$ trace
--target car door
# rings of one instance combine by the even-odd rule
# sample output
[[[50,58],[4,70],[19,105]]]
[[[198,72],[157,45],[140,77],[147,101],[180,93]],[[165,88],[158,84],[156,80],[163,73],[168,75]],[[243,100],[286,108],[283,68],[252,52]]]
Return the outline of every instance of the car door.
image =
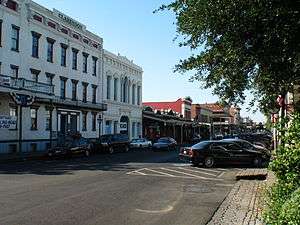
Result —
[[[228,162],[228,159],[229,161],[231,156],[228,150],[223,146],[220,144],[212,144],[210,148],[211,148],[211,153],[216,161],[218,162],[216,163],[224,163]]]
[[[228,143],[226,147],[226,148],[229,152],[230,156],[230,161],[235,164],[242,164],[246,163],[248,159],[247,159],[248,157],[242,146],[239,145],[235,143]]]

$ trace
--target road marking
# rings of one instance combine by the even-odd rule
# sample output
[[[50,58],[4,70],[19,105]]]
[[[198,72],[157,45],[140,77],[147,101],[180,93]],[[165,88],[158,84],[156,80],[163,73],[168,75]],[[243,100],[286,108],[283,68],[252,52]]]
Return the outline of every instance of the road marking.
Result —
[[[222,172],[217,176],[218,178],[223,176],[225,173],[226,172]]]
[[[195,168],[197,170],[211,172],[219,174],[220,173],[219,169],[209,169],[196,167],[192,167]],[[223,169],[222,171],[224,171]]]
[[[166,168],[161,168],[161,169],[176,173],[183,174],[189,176],[195,177],[200,179],[209,180],[221,180],[223,179],[213,178],[209,178],[201,176],[196,175],[183,172],[170,169]]]
[[[150,210],[136,209],[136,211],[146,213],[156,214],[161,213],[166,213],[172,211],[174,207],[173,206],[169,206],[164,209],[160,210]]]
[[[143,168],[129,172],[125,173],[129,175],[133,173],[137,173],[145,169],[146,168]],[[146,175],[146,174],[145,173],[145,175]]]
[[[144,169],[152,172],[157,173],[164,175],[166,175],[172,177],[176,177],[174,175],[166,173],[159,171],[154,170],[147,168]]]
[[[213,174],[205,172],[198,170],[193,170],[185,168],[180,167],[177,169],[179,169],[192,172],[204,174],[211,176],[217,177],[218,175],[217,174]]]

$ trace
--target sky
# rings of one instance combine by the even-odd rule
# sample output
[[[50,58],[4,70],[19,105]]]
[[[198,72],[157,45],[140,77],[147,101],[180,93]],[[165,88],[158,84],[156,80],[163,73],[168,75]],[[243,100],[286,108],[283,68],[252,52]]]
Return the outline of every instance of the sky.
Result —
[[[184,75],[173,73],[174,66],[182,59],[188,57],[191,53],[190,49],[186,47],[178,47],[178,41],[174,41],[176,34],[175,17],[173,13],[167,11],[159,12],[154,14],[153,11],[163,4],[167,4],[171,0],[79,0],[33,0],[36,2],[49,9],[55,8],[82,23],[86,26],[88,30],[103,38],[104,42],[104,48],[116,54],[119,53],[125,56],[143,68],[143,101],[174,101],[181,97],[191,96],[194,103],[210,103],[218,101],[218,97],[213,95],[211,90],[201,89],[201,84],[197,82],[189,82],[189,74]],[[242,107],[241,114],[242,117],[250,116],[255,121],[260,122],[264,120],[262,113],[254,113],[246,111],[247,103]]]

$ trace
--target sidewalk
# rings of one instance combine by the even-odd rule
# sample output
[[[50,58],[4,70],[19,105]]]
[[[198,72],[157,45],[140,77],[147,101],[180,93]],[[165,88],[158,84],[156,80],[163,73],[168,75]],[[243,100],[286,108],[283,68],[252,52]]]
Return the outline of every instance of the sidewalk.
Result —
[[[43,159],[41,158],[45,157],[45,152],[30,152],[26,153],[22,153],[6,154],[0,154],[0,164],[14,162],[20,162],[34,160]]]
[[[275,177],[272,172],[268,172],[267,179],[263,181],[261,180],[244,180],[240,179],[236,184],[215,213],[211,220],[206,225],[263,225],[261,218],[260,198],[262,193],[263,188],[268,185],[275,181]],[[257,170],[258,174],[264,172],[264,170]],[[248,173],[247,169],[245,172]],[[250,169],[252,173],[254,172]]]

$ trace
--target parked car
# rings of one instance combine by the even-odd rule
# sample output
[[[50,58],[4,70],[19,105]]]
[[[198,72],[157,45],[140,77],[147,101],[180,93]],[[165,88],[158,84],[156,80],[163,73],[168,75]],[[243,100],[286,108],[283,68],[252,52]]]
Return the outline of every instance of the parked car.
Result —
[[[91,144],[89,140],[90,139],[82,138],[84,137],[75,138],[71,137],[67,137],[64,142],[55,147],[48,149],[47,155],[50,157],[65,156],[71,156],[77,154],[83,154],[88,157],[92,152]]]
[[[180,149],[179,157],[184,160],[189,160],[193,165],[197,165],[202,164],[206,167],[212,167],[218,164],[250,164],[256,167],[261,167],[265,163],[267,163],[270,159],[270,155],[264,151],[259,150],[256,148],[251,148],[244,146],[240,145],[234,141],[230,140],[216,140],[212,141],[204,141],[190,147]]]
[[[159,138],[156,143],[154,143],[152,147],[154,151],[155,150],[176,150],[177,143],[173,138],[169,137],[162,137],[164,138]]]
[[[152,142],[144,138],[139,138],[137,139],[133,139],[130,143],[130,147],[133,148],[150,148],[152,146]]]
[[[129,138],[127,135],[123,134],[106,134],[108,135],[103,135],[94,142],[93,147],[95,151],[106,152],[110,152],[108,153],[112,154],[116,151],[122,151],[120,150],[127,152],[129,151],[129,147],[130,143]]]

